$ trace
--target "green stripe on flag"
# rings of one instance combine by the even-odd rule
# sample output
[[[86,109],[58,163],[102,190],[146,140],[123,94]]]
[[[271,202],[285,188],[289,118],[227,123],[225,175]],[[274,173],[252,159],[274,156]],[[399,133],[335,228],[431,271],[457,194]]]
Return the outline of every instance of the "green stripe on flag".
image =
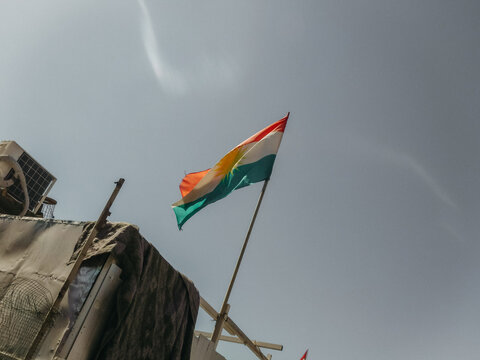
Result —
[[[200,198],[195,201],[172,208],[176,216],[179,230],[187,220],[204,207],[225,197],[233,191],[249,185],[258,182],[268,179],[270,176],[276,156],[275,153],[264,157],[258,161],[253,163],[240,166],[227,176],[221,181],[213,191]]]

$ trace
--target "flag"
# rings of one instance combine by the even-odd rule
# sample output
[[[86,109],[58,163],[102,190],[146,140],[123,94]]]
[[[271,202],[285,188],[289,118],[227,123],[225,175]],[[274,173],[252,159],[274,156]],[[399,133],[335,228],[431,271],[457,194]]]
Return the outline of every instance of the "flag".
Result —
[[[204,207],[225,197],[234,190],[247,186],[254,183],[269,179],[280,143],[284,132],[289,115],[289,112],[286,117],[266,127],[238,145],[229,152],[212,168],[199,172],[187,174],[183,179],[180,185],[182,199],[172,204],[179,230],[187,220]]]
[[[306,360],[307,358],[308,348],[307,350],[300,360]]]

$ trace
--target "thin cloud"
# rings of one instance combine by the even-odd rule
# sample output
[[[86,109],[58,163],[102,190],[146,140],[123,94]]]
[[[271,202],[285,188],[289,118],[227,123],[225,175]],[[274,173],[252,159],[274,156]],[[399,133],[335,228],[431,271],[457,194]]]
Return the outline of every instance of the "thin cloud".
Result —
[[[155,33],[151,14],[144,0],[137,0],[141,10],[141,32],[143,44],[154,74],[162,89],[168,93],[176,95],[184,95],[190,91],[204,91],[208,88],[213,89],[223,89],[232,87],[238,80],[238,68],[234,63],[230,57],[212,56],[210,52],[206,51],[193,57],[191,63],[186,65],[181,71],[171,66],[162,54]]]
[[[330,138],[339,139],[344,138],[343,143],[348,144],[348,151],[363,152],[366,156],[383,158],[386,161],[397,166],[405,168],[418,177],[430,190],[434,196],[447,206],[454,209],[457,209],[457,205],[448,192],[444,189],[436,178],[431,175],[425,167],[418,160],[403,152],[395,151],[389,147],[380,145],[359,137],[346,134],[334,134],[336,135]],[[338,147],[337,141],[333,146]]]
[[[408,168],[423,180],[430,190],[434,193],[437,198],[447,205],[456,209],[457,205],[456,204],[447,192],[438,182],[426,169],[426,168],[415,159],[403,153],[395,153],[390,151],[390,157],[394,159]]]
[[[142,31],[142,38],[146,53],[152,67],[152,69],[161,87],[167,92],[180,95],[184,94],[187,90],[186,80],[180,72],[173,68],[162,58],[161,53],[158,47],[158,43],[155,34],[151,18],[150,13],[144,1],[145,0],[138,0],[142,15],[141,19]]]

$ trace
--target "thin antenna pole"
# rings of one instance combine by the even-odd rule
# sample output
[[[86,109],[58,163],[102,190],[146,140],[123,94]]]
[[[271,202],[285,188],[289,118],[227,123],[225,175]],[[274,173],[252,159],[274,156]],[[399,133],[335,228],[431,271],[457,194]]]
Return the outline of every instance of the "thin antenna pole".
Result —
[[[125,180],[121,177],[117,183],[116,181],[116,186],[112,193],[103,210],[96,222],[87,239],[82,247],[72,268],[69,275],[63,285],[54,303],[47,314],[40,329],[32,343],[32,344],[24,360],[29,360],[33,358],[41,341],[45,335],[53,318],[54,314],[58,311],[61,302],[72,281],[76,278],[77,274],[90,246],[98,233],[99,229],[105,225],[107,217],[111,214],[110,209]]]
[[[253,228],[260,206],[262,202],[265,191],[269,181],[269,179],[265,180],[253,215],[242,249],[239,257],[231,280],[223,302],[222,308],[216,321],[215,328],[212,337],[211,341],[214,345],[214,349],[216,349],[221,333],[223,329],[223,325],[225,321],[228,314],[229,307],[228,302],[239,268]]]

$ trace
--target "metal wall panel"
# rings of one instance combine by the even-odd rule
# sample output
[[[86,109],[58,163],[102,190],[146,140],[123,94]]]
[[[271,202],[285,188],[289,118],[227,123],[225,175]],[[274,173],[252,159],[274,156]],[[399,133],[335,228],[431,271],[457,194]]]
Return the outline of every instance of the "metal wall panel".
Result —
[[[192,344],[191,356],[190,360],[224,360],[226,359],[215,351],[214,346],[207,338],[202,335],[197,336],[199,337],[194,336]]]

